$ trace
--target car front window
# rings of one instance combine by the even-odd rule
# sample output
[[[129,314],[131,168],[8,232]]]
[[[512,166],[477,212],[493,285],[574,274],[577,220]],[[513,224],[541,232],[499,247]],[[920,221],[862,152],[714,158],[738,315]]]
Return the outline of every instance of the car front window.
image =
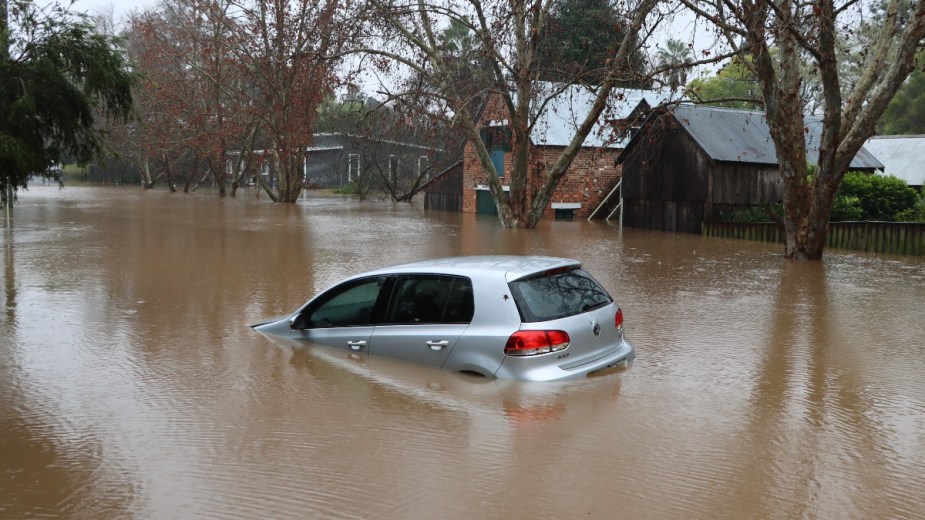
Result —
[[[556,270],[521,280],[514,281],[509,284],[523,322],[535,322],[552,320],[578,314],[604,306],[612,302],[611,296],[587,273],[581,269],[571,269],[567,270]]]
[[[385,276],[352,281],[330,290],[311,306],[308,312],[308,327],[313,328],[322,328],[372,325],[375,306],[386,278]]]

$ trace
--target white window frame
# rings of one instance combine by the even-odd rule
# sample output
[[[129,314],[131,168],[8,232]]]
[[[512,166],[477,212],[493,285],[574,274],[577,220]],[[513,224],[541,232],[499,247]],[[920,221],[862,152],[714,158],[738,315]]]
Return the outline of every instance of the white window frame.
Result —
[[[431,173],[428,169],[429,165],[429,158],[426,156],[419,156],[418,161],[418,177],[420,178],[425,171],[427,172],[425,179],[429,179]]]
[[[397,183],[399,163],[399,158],[395,155],[388,155],[388,168],[389,180],[394,187]]]
[[[347,166],[348,174],[348,182],[354,180],[354,177],[359,180],[361,172],[360,167],[360,163],[361,155],[357,153],[349,153],[348,156],[348,162]]]

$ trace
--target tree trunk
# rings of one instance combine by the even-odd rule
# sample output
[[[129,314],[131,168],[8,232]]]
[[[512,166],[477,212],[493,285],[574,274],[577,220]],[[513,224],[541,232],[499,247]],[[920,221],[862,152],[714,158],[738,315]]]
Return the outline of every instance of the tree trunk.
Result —
[[[258,199],[259,197],[259,189],[263,189],[270,199],[275,203],[280,201],[276,194],[272,190],[263,179],[262,175],[257,175],[257,181],[259,186],[258,191]]]
[[[297,202],[301,193],[301,177],[298,166],[293,166],[292,161],[285,161],[280,165],[281,169],[280,174],[277,176],[278,180],[278,186],[279,202],[293,203]]]
[[[788,211],[784,223],[786,235],[785,242],[785,258],[792,260],[821,260],[827,236],[828,228],[827,218],[821,219],[817,216],[813,217],[808,214],[798,216],[792,215]]]
[[[222,199],[227,196],[226,177],[225,170],[223,166],[219,166],[218,168],[213,167],[209,169],[211,169],[211,173],[216,182],[218,186],[219,191],[219,195]]]
[[[150,168],[150,162],[146,157],[141,161],[142,183],[143,189],[147,190],[149,189],[153,189],[154,183],[151,177]]]

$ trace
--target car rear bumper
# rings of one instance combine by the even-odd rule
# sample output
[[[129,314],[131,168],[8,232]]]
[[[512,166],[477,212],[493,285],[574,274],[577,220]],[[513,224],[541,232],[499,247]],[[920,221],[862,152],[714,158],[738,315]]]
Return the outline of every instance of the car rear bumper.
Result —
[[[577,365],[573,363],[558,363],[560,353],[555,352],[539,356],[523,357],[506,357],[494,376],[500,379],[512,379],[530,381],[555,381],[582,378],[592,373],[611,368],[623,363],[630,363],[635,359],[636,353],[632,345],[624,339],[616,348],[607,352],[600,357],[592,359]]]

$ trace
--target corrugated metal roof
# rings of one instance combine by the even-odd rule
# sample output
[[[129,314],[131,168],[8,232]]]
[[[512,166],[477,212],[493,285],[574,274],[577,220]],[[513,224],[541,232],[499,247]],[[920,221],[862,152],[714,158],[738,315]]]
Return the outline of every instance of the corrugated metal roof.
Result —
[[[701,105],[682,104],[672,108],[676,118],[694,139],[711,158],[718,161],[752,163],[774,165],[778,163],[776,153],[764,112],[713,107]],[[807,158],[812,164],[818,156],[822,127],[822,119],[813,118],[806,121],[808,130],[806,134]],[[862,147],[851,163],[852,168],[874,169],[884,167],[874,156]]]
[[[558,89],[563,89],[544,108],[531,132],[531,139],[535,145],[558,146],[567,146],[577,131],[579,126],[590,110],[595,98],[595,92],[587,87],[579,85],[564,86],[551,83],[540,83],[539,92],[551,93]],[[583,147],[624,148],[629,139],[619,139],[601,122],[610,119],[627,119],[644,99],[650,107],[655,107],[670,99],[671,91],[656,91],[615,88],[612,93],[607,107],[584,141]]]
[[[925,185],[925,135],[910,135],[908,136],[874,136],[866,142],[865,148],[875,156],[884,166],[883,171],[884,175],[892,175],[901,179],[912,185]]]

